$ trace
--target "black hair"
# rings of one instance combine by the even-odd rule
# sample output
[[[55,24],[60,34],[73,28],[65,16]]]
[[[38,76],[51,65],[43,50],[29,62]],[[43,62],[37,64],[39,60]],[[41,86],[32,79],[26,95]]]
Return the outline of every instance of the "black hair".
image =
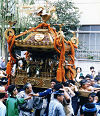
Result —
[[[90,70],[95,68],[92,66],[91,65]]]
[[[84,86],[88,81],[84,79],[85,80],[81,80],[80,82],[81,88],[83,84]]]
[[[95,95],[97,94],[93,92],[89,94],[88,97],[91,97],[89,96],[94,97],[97,96]]]
[[[84,76],[80,76],[79,79],[85,79],[85,77]]]
[[[93,92],[88,95],[88,100],[90,96],[91,98],[92,96],[94,102],[94,98],[96,95],[97,94]],[[90,101],[90,100],[89,99],[89,101]]]
[[[57,84],[59,82],[55,79],[51,79],[50,83],[51,82],[55,82]]]
[[[54,89],[57,91],[61,88],[63,88],[62,84],[60,83],[58,83],[54,85]]]
[[[30,83],[26,83],[23,88],[25,90],[29,88],[29,85],[32,85]]]
[[[67,80],[66,82],[62,82],[62,83],[65,87],[69,87],[69,83],[70,84]]]
[[[91,75],[89,74],[88,74],[85,76],[85,80],[87,78],[91,79]]]
[[[8,91],[11,95],[12,97],[13,93],[13,92],[16,87],[15,85],[9,85],[8,87]]]
[[[69,84],[72,83],[74,85],[75,85],[75,81],[73,80],[68,80]]]
[[[5,97],[5,93],[0,93],[0,99],[4,98]]]
[[[100,102],[100,91],[98,91],[96,95],[97,97],[98,95],[98,102]]]
[[[80,67],[77,67],[76,70],[77,73],[78,68],[80,68],[80,72],[82,72],[82,68]]]

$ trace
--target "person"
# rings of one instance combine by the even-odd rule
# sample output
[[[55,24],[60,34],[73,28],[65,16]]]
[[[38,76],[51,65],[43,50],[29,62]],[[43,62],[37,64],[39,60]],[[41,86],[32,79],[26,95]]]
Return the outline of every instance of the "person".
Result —
[[[58,83],[59,82],[55,79],[51,79],[51,88],[48,89],[43,92],[40,92],[32,95],[32,96],[45,97],[46,97],[47,101],[47,105],[43,115],[46,116],[48,116],[48,111],[49,105],[51,98],[51,94],[53,93],[54,85]]]
[[[42,97],[37,97],[33,96],[31,99],[27,100],[24,104],[20,104],[19,107],[20,112],[19,116],[24,116],[22,115],[28,116],[32,116],[36,115],[35,112],[36,114],[36,109],[41,109],[42,108],[42,104],[43,102],[41,98]],[[34,94],[33,90],[32,89],[32,85],[30,83],[26,83],[23,88],[25,90],[20,92],[17,94],[18,99],[19,98],[24,98],[24,99],[30,96],[30,94]]]
[[[95,71],[93,66],[90,67],[90,72],[91,78],[92,80],[95,76]]]
[[[6,102],[7,112],[7,116],[19,116],[19,112],[18,107],[19,104],[23,104],[25,101],[26,100],[30,99],[32,97],[22,98],[18,99],[16,96],[18,92],[16,86],[14,85],[9,85],[8,90],[8,91],[10,95],[7,100]]]
[[[3,86],[7,92],[8,85],[7,87],[8,82],[8,78],[4,77],[2,77],[1,80],[1,86]]]
[[[84,116],[96,116],[97,109],[94,103],[88,103],[84,105],[83,106],[82,108]]]
[[[82,69],[81,67],[77,67],[76,70],[76,81],[79,82],[80,82],[80,81],[79,77],[82,76],[83,76]]]
[[[60,90],[59,90],[55,92],[54,95],[54,99],[50,101],[49,108],[49,112],[48,116],[65,116],[65,113],[64,108],[62,104],[64,96],[64,93]]]
[[[2,77],[1,80],[1,86],[5,88],[6,94],[5,92],[5,96],[4,99],[5,97],[4,104],[6,104],[6,100],[8,97],[7,91],[8,85],[7,87],[8,82],[8,79],[6,77]]]
[[[88,99],[89,103],[94,103],[95,101],[95,99],[96,93],[93,92],[88,95]]]
[[[72,105],[72,97],[76,96],[75,95],[74,91],[72,89],[72,85],[74,84],[70,83],[73,81],[69,80],[71,81],[68,80],[68,81],[64,83],[64,88],[69,96],[69,102],[68,99],[66,99],[67,103],[64,107],[65,107],[65,110],[66,116],[73,116],[74,114],[74,113]],[[64,91],[64,93],[65,93],[65,92]],[[65,95],[64,94],[64,96],[65,96]]]
[[[73,109],[71,103],[71,98],[69,94],[68,95],[68,91],[71,91],[69,90],[68,90],[68,87],[66,91],[66,87],[64,85],[67,83],[65,82],[61,82],[63,83],[56,83],[58,84],[54,85],[53,92],[51,95],[51,100],[55,99],[54,98],[54,95],[55,91],[63,90],[64,94],[64,98],[62,104],[64,106],[65,114],[67,116],[72,116],[73,114]]]
[[[91,86],[95,88],[100,88],[100,84],[97,84],[97,81],[95,79],[91,79]]]
[[[98,91],[96,95],[98,98],[96,105],[97,111],[97,116],[100,116],[100,91]]]
[[[0,116],[6,116],[6,107],[3,102],[4,100],[5,95],[6,91],[5,93],[5,88],[4,87],[0,87]]]
[[[80,85],[81,85],[79,90],[80,97],[79,95],[80,100],[79,105],[80,103],[80,115],[82,116],[83,114],[82,106],[87,103],[88,103],[88,96],[84,96],[80,94],[82,93],[80,91],[85,92],[89,92],[88,89],[88,81],[84,79],[85,80],[81,80]]]
[[[0,68],[5,71],[6,69],[5,57],[4,59],[2,56],[0,63]]]

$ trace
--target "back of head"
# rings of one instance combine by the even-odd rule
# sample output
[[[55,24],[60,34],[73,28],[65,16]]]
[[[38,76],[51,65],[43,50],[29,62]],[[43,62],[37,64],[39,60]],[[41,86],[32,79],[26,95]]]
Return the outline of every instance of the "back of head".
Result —
[[[9,85],[8,87],[8,91],[12,96],[14,89],[17,87],[15,85]]]
[[[54,89],[57,91],[61,88],[63,88],[62,84],[60,83],[58,83],[54,85]]]
[[[67,80],[66,82],[62,82],[62,83],[65,87],[69,87],[70,84]]]
[[[91,79],[91,75],[89,74],[88,73],[85,77],[85,79]]]
[[[68,80],[68,82],[74,85],[75,85],[75,81],[73,80]]]

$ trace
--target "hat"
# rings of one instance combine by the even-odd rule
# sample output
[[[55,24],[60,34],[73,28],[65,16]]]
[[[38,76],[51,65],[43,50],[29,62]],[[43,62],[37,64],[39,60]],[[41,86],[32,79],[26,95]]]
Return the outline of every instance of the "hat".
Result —
[[[8,88],[8,92],[11,93],[13,92],[16,87],[15,85],[9,85]]]
[[[97,109],[94,103],[88,103],[82,106],[83,113],[84,112],[96,112],[97,110]]]
[[[5,88],[1,86],[0,87],[0,93],[6,93]]]
[[[56,91],[55,90],[54,94],[59,95],[64,95],[64,91],[60,90]]]

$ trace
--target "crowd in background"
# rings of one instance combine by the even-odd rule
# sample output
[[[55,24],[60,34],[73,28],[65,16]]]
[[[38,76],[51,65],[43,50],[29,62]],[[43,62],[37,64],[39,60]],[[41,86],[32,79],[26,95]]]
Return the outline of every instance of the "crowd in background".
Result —
[[[1,61],[0,59],[0,71],[4,72],[1,74],[0,72],[0,116],[100,116],[100,73],[99,71],[97,75],[95,75],[95,69],[93,66],[89,67],[90,69],[90,73],[85,76],[84,75],[82,72],[82,68],[81,67],[77,67],[76,70],[76,78],[73,80],[67,80],[66,78],[66,82],[65,82],[60,83],[59,81],[58,83],[56,79],[52,79],[51,82],[51,88],[46,89],[45,91],[41,91],[37,93],[34,92],[34,89],[30,83],[26,83],[20,90],[16,85],[7,85],[8,81],[7,77],[6,79],[6,74],[5,72],[6,68],[5,63],[3,57]]]

